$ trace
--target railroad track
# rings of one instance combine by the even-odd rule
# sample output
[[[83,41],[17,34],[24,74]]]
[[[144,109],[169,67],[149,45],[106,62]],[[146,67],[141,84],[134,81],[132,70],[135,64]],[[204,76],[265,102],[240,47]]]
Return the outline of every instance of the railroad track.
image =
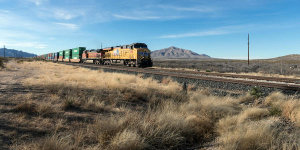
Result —
[[[60,63],[67,64],[75,66],[80,66],[97,69],[106,69],[123,71],[130,72],[145,74],[150,74],[164,76],[168,76],[172,77],[181,78],[201,80],[220,82],[229,83],[239,84],[264,87],[280,89],[285,90],[300,91],[300,79],[284,78],[271,77],[257,76],[246,75],[228,74],[220,73],[204,72],[192,71],[174,70],[168,69],[146,68],[138,68],[119,66],[115,65],[107,66],[92,64],[67,63],[63,62],[58,62]]]

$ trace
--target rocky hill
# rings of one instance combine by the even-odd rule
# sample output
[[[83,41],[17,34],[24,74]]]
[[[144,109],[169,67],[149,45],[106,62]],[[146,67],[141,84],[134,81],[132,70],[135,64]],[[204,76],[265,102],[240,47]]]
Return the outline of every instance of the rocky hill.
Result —
[[[162,49],[160,50],[156,50],[151,52],[151,57],[155,59],[204,59],[211,58],[211,57],[205,54],[199,54],[190,50],[188,50],[171,46],[172,47]]]
[[[292,55],[287,55],[279,57],[273,58],[271,59],[276,60],[300,60],[300,55],[298,54],[290,54]]]
[[[34,57],[37,55],[30,53],[24,52],[19,50],[11,49],[5,49],[5,56],[8,57],[21,57],[23,58]],[[3,57],[4,55],[4,51],[2,47],[0,50],[0,57]]]

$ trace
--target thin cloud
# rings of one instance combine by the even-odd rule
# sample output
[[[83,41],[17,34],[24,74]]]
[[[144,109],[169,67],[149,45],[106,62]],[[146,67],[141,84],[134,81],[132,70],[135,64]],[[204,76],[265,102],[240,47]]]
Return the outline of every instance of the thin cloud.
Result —
[[[27,0],[32,3],[33,3],[37,6],[39,6],[43,3],[47,1],[48,0]]]
[[[35,42],[28,42],[24,41],[26,42],[14,41],[9,41],[1,43],[1,45],[4,45],[9,48],[9,47],[18,48],[31,48],[40,49],[44,49],[48,47],[48,45],[43,43]]]
[[[209,7],[207,6],[190,7],[182,7],[178,6],[164,5],[160,5],[157,7],[165,9],[169,9],[179,11],[183,11],[196,12],[200,12],[205,13],[214,12],[218,10],[219,9]]]
[[[216,29],[217,30],[211,30],[198,32],[190,33],[174,34],[160,36],[159,38],[179,38],[194,37],[210,36],[217,35],[222,35],[230,33],[230,31],[228,31]]]
[[[77,17],[78,16],[73,13],[62,10],[58,10],[54,11],[54,14],[53,14],[56,19],[58,19],[69,20]]]
[[[132,16],[126,15],[114,14],[113,16],[116,18],[120,19],[133,20],[154,20],[161,19],[161,17],[157,16]]]
[[[178,38],[195,37],[211,36],[220,35],[229,34],[233,33],[242,32],[248,32],[254,29],[257,29],[261,27],[261,25],[247,24],[249,25],[239,25],[225,26],[212,29],[208,29],[203,31],[187,32],[188,33],[175,34],[163,35],[158,38]]]
[[[67,23],[54,23],[56,24],[63,27],[73,30],[75,30],[79,29],[79,26],[75,24]]]

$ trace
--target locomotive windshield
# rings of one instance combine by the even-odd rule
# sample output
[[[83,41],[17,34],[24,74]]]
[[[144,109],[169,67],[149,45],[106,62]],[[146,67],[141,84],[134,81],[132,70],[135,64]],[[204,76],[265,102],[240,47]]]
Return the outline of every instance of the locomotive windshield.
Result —
[[[142,43],[137,43],[139,44],[134,44],[134,48],[147,48],[147,45]]]

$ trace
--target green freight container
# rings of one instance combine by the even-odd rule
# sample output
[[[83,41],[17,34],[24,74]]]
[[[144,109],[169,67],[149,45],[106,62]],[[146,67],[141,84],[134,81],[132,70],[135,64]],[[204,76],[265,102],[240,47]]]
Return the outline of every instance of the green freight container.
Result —
[[[59,58],[60,56],[64,57],[64,51],[59,51]]]
[[[83,51],[87,49],[84,47],[79,47],[77,48],[73,48],[72,51],[72,55],[82,55]]]
[[[81,59],[81,55],[75,55],[77,54],[73,55],[72,54],[72,59]]]
[[[71,59],[72,57],[72,49],[67,49],[69,50],[64,50],[64,59]]]

